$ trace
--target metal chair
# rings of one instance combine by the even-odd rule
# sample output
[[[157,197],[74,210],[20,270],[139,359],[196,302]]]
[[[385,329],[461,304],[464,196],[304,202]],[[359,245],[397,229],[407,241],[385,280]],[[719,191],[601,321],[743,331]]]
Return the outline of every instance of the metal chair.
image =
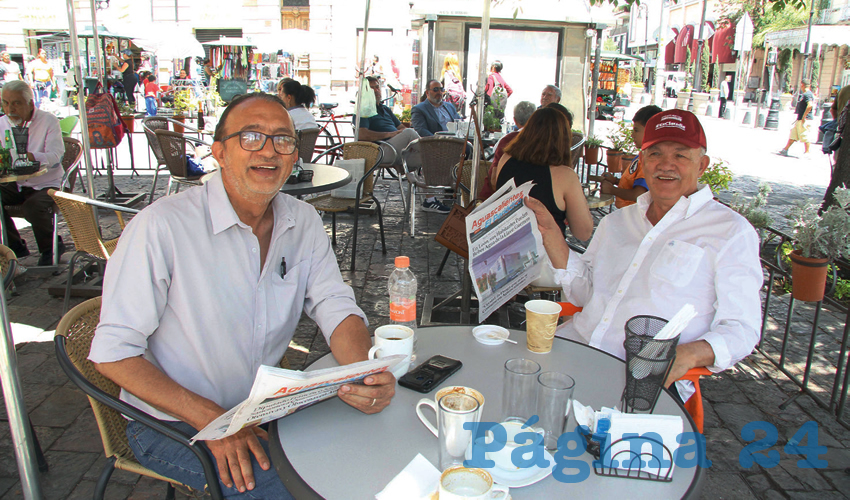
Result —
[[[163,152],[155,133],[158,130],[175,130],[175,126],[181,127],[186,131],[200,135],[201,132],[196,128],[186,125],[182,122],[163,116],[153,116],[142,119],[143,130],[147,139],[149,147],[153,153],[157,163],[153,181],[149,197],[149,203],[153,202],[159,172],[168,168],[166,162]],[[199,138],[197,142],[202,142]]]
[[[355,198],[337,198],[330,194],[322,195],[306,201],[320,211],[332,213],[332,242],[336,246],[336,213],[353,210],[354,216],[351,257],[351,271],[355,271],[355,265],[358,225],[359,204],[374,202],[377,212],[383,253],[386,253],[381,207],[379,202],[373,195],[374,184],[378,175],[383,154],[381,148],[375,143],[358,141],[346,143],[330,149],[322,153],[316,160],[327,154],[332,154],[341,147],[343,151],[343,159],[365,159],[365,167],[370,167],[357,182]]]
[[[299,157],[303,163],[312,163],[312,157],[317,139],[321,129],[317,128],[309,128],[297,131],[299,153]]]
[[[79,170],[79,166],[82,156],[82,145],[80,141],[76,139],[68,137],[63,137],[65,149],[61,163],[64,173],[60,185],[60,189],[65,192],[73,192]],[[58,249],[58,218],[54,205],[53,214],[53,247],[54,251],[53,260],[53,265],[58,266],[59,256],[56,250]],[[12,217],[24,218],[24,214],[23,205],[4,205],[3,210]]]
[[[454,190],[452,179],[452,168],[458,164],[462,153],[466,150],[468,142],[463,139],[451,137],[432,136],[421,138],[411,142],[402,154],[402,163],[408,182],[408,206],[405,210],[410,212],[410,237],[415,237],[415,199],[417,187],[422,192],[418,194],[443,194]],[[421,154],[422,162],[421,173],[411,172],[407,164],[405,152],[415,145],[418,145]]]
[[[213,499],[223,499],[215,467],[208,449],[202,442],[191,444],[190,437],[171,427],[167,422],[159,420],[119,400],[120,387],[97,371],[93,363],[87,359],[96,327],[99,322],[101,297],[96,297],[80,304],[64,315],[56,329],[54,340],[56,354],[60,365],[66,374],[88,397],[98,425],[107,461],[98,479],[94,494],[94,499],[102,499],[111,476],[116,468],[168,482],[165,499],[175,499],[175,485],[190,489],[176,481],[160,475],[140,464],[134,456],[125,433],[127,423],[126,416],[159,432],[190,449],[201,462],[208,481],[207,490]]]
[[[189,175],[187,164],[187,146],[210,146],[201,140],[192,138],[180,133],[160,129],[155,131],[156,138],[159,144],[166,165],[169,171],[170,175],[169,183],[167,188],[166,195],[170,195],[172,186],[176,181],[177,187],[175,192],[179,192],[180,185],[187,185],[196,186],[202,184],[200,180],[203,175]]]
[[[117,246],[118,238],[104,240],[92,208],[103,208],[114,210],[118,217],[118,221],[123,231],[125,224],[122,213],[137,214],[137,210],[94,200],[84,197],[57,191],[52,189],[48,192],[55,202],[62,214],[70,231],[76,250],[69,262],[63,309],[63,314],[68,310],[75,266],[78,259],[82,258],[86,260],[97,262],[100,268],[100,275],[103,275],[103,264],[108,261]]]

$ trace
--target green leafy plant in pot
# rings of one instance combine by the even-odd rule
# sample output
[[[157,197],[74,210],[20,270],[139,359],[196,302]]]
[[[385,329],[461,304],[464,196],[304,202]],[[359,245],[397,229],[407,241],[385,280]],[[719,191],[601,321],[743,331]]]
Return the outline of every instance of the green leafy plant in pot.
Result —
[[[598,163],[599,159],[599,151],[602,144],[603,140],[594,135],[590,135],[587,139],[585,143],[585,163],[589,165],[593,165]]]
[[[482,122],[485,130],[495,132],[501,130],[501,124],[500,119],[496,117],[494,109],[492,105],[487,105],[485,108]]]
[[[136,113],[134,107],[127,103],[119,103],[119,110],[121,118],[129,132],[132,133],[134,130],[135,115]]]
[[[613,146],[608,153],[608,170],[614,173],[622,172],[634,159],[638,152],[632,137],[632,130],[631,126],[623,121],[616,122],[616,127],[607,137]]]
[[[193,101],[192,94],[190,89],[185,89],[181,90],[175,91],[174,98],[174,115],[173,119],[180,122],[185,122],[186,113],[190,110],[195,108],[195,104]],[[182,133],[184,132],[184,128],[176,124],[172,124],[174,125],[175,132]]]
[[[798,300],[816,302],[823,299],[829,262],[837,258],[850,258],[850,215],[847,211],[850,206],[850,191],[844,188],[838,188],[834,194],[837,203],[819,215],[820,204],[813,201],[801,202],[792,209],[788,216],[794,227],[793,250],[790,255],[792,266],[792,296]]]

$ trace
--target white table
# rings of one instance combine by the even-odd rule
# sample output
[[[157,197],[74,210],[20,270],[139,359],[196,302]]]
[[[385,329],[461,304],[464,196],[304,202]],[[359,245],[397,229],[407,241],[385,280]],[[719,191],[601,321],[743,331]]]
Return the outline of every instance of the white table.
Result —
[[[304,195],[330,191],[347,185],[351,180],[351,174],[347,170],[330,165],[305,163],[302,170],[313,170],[312,182],[301,182],[294,184],[284,184],[280,190],[282,192],[294,196]],[[298,173],[294,168],[293,173]]]
[[[438,388],[426,395],[398,386],[391,405],[378,415],[366,415],[350,407],[336,397],[275,422],[270,427],[271,459],[285,485],[296,498],[371,499],[419,453],[433,464],[438,464],[438,441],[416,417],[415,404],[422,397],[433,398]],[[574,342],[556,339],[552,353],[534,354],[525,349],[525,332],[511,331],[511,338],[518,341],[518,345],[485,346],[477,343],[471,335],[471,325],[419,328],[418,363],[438,353],[463,361],[463,367],[440,386],[463,385],[479,389],[486,398],[482,421],[498,421],[501,408],[503,366],[507,359],[521,357],[538,361],[544,371],[554,370],[570,374],[576,381],[574,397],[584,404],[597,408],[618,405],[625,381],[624,363],[609,354]],[[531,486],[510,489],[513,499],[598,498],[698,498],[705,474],[702,468],[676,468],[671,483],[596,476],[591,467],[590,476],[581,483],[563,484],[550,476]],[[682,416],[685,420],[685,431],[693,431],[694,425],[685,410],[664,390],[655,409],[656,413]],[[316,362],[310,369],[336,366],[332,356],[328,355]],[[575,428],[575,421],[571,415],[568,430]],[[586,453],[582,458],[590,465],[592,458]]]

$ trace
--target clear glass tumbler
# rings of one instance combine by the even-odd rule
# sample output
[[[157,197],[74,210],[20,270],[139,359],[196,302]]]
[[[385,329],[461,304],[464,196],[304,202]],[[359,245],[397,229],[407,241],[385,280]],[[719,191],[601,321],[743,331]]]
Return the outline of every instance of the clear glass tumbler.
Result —
[[[460,393],[451,393],[440,398],[437,411],[438,427],[439,453],[440,471],[444,470],[455,465],[461,465],[465,459],[466,452],[472,442],[472,429],[465,429],[463,424],[476,422],[477,412],[480,404],[474,397]]]
[[[575,382],[573,378],[568,375],[557,372],[543,372],[538,376],[537,395],[537,414],[540,420],[536,426],[544,431],[544,444],[546,449],[550,451],[556,450],[558,438],[564,431],[573,397]]]
[[[502,414],[501,422],[525,422],[535,414],[537,399],[536,383],[541,367],[537,362],[522,358],[514,358],[506,361],[503,381]]]

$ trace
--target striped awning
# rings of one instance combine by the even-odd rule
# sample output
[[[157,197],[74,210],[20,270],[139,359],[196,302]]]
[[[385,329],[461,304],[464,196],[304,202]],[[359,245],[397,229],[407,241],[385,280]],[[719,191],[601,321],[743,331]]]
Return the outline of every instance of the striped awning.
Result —
[[[733,63],[737,60],[733,51],[733,47],[735,39],[735,25],[719,29],[715,32],[711,49],[711,54],[712,62],[727,63]]]
[[[848,36],[848,26],[842,26],[816,25],[811,27],[811,44],[821,46],[846,46],[850,45],[850,36]],[[773,32],[766,35],[765,40],[766,45],[780,49],[790,48],[804,52],[807,38],[807,27],[803,27],[793,29]]]

